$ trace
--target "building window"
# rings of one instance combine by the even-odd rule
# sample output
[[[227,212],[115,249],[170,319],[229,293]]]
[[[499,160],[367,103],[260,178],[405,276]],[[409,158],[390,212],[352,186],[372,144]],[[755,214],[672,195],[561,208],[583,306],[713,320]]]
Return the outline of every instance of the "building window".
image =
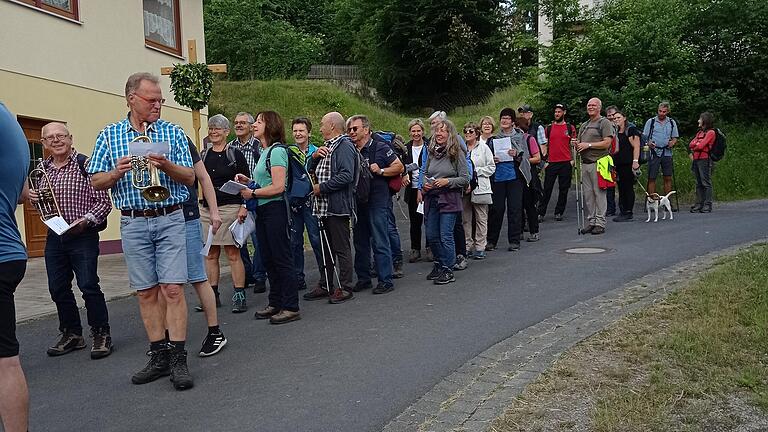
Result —
[[[145,43],[149,46],[180,56],[182,55],[181,46],[181,32],[179,0],[143,0],[143,14]]]
[[[29,4],[31,6],[68,18],[79,21],[78,0],[20,0],[21,3]]]

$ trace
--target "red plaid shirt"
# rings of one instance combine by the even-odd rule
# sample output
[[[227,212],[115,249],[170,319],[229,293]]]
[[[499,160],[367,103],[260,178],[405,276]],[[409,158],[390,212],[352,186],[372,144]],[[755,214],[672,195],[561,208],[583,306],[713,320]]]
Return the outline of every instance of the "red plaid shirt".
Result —
[[[60,168],[54,167],[52,155],[43,162],[44,168],[51,182],[56,200],[61,211],[61,216],[70,224],[80,218],[85,218],[95,225],[104,221],[112,208],[111,202],[106,190],[96,191],[90,183],[90,176],[84,176],[77,162],[77,151],[73,150],[66,165]]]

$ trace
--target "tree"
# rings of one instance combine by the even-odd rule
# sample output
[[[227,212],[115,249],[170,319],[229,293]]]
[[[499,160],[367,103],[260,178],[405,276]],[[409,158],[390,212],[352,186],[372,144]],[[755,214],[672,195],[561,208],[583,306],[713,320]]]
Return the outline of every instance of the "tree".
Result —
[[[302,78],[306,76],[310,65],[324,59],[325,53],[321,38],[296,29],[291,23],[283,19],[284,15],[289,15],[292,10],[288,4],[280,4],[288,9],[283,10],[270,0],[206,0],[204,4],[206,51],[209,62],[228,63],[228,78],[238,80],[249,79]]]
[[[673,104],[673,111],[683,127],[693,127],[701,111],[713,111],[720,117],[731,118],[756,116],[752,108],[768,101],[768,25],[764,19],[768,14],[768,3],[760,0],[692,0],[612,0],[586,17],[584,35],[557,38],[545,53],[544,78],[535,82],[546,108],[558,102],[565,102],[579,110],[570,112],[583,118],[587,98],[598,96],[606,103],[623,107],[630,117],[645,118],[654,113],[659,102],[666,99]]]
[[[504,30],[508,24],[504,22],[498,2],[487,0],[432,1],[427,0],[353,0],[358,7],[359,15],[366,19],[357,26],[358,31],[356,41],[353,47],[354,57],[366,76],[384,98],[400,106],[428,106],[446,108],[476,102],[494,89],[513,80],[520,72],[519,62],[515,62],[515,53],[510,46]]]

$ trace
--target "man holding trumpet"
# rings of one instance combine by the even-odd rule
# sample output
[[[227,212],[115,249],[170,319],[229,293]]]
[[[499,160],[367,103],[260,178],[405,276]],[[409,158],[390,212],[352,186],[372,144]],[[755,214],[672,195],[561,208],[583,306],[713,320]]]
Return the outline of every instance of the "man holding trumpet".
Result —
[[[41,134],[43,144],[50,156],[40,164],[30,176],[31,187],[29,193],[32,206],[53,206],[57,212],[71,227],[61,235],[49,229],[46,241],[45,260],[49,291],[58,311],[60,336],[57,342],[46,351],[49,356],[59,356],[85,347],[78,307],[72,289],[72,277],[77,276],[77,283],[85,303],[92,338],[91,359],[107,357],[112,351],[107,305],[99,284],[97,271],[99,251],[99,225],[105,222],[111,210],[111,203],[106,191],[96,191],[91,184],[85,168],[87,158],[73,149],[72,135],[63,123],[54,122],[44,125]],[[55,202],[44,203],[38,192],[47,188]]]
[[[150,360],[144,368],[133,375],[133,384],[145,384],[169,374],[176,390],[184,390],[194,386],[188,370],[185,346],[187,323],[187,307],[182,286],[187,280],[185,221],[181,206],[189,196],[187,186],[193,185],[195,176],[185,134],[181,127],[160,119],[161,108],[164,101],[158,78],[150,73],[135,73],[128,78],[125,88],[125,95],[130,112],[126,119],[109,125],[98,135],[88,172],[93,174],[92,183],[96,190],[111,189],[115,206],[121,211],[121,228],[122,246],[132,288],[137,290],[141,315],[150,343]],[[138,188],[134,177],[145,175],[136,166],[137,155],[130,155],[130,144],[137,140],[149,141],[150,151],[145,160],[152,182],[151,188],[162,193],[146,193],[151,189]],[[164,155],[152,153],[150,148],[167,143],[168,154]],[[169,333],[169,341],[165,336],[166,327]]]

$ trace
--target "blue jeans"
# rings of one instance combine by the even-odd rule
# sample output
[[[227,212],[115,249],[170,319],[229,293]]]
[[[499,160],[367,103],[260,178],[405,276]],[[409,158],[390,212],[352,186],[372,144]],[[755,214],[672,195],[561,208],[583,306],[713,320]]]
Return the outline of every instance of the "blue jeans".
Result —
[[[109,328],[108,312],[104,295],[99,284],[99,278],[97,273],[99,250],[99,237],[97,232],[86,232],[71,238],[58,236],[50,230],[46,239],[45,253],[45,261],[50,295],[57,307],[60,331],[66,329],[78,334],[82,334],[82,327],[78,307],[72,289],[73,276],[77,278],[77,284],[82,294],[87,312],[88,323],[91,328]]]
[[[267,281],[267,274],[266,269],[261,259],[256,232],[254,231],[250,237],[254,247],[253,257],[249,256],[247,245],[247,241],[240,250],[241,256],[244,266],[246,279],[245,280],[246,285],[252,284],[256,281]],[[256,220],[256,216],[255,212],[251,212],[252,215]]]
[[[388,221],[388,233],[392,255],[392,263],[403,263],[403,255],[401,246],[401,242],[397,226],[393,208],[394,204],[392,199],[390,199],[387,215]]]
[[[373,248],[374,259],[380,285],[391,286],[393,269],[388,223],[389,217],[385,207],[371,209],[361,205],[358,211],[358,219],[354,229],[354,245],[355,251],[354,268],[359,283],[369,283],[371,279],[370,269],[371,265],[371,248]]]
[[[460,212],[448,212],[442,213],[438,211],[437,198],[433,196],[426,199],[432,200],[427,206],[427,211],[425,215],[425,227],[427,243],[430,247],[436,260],[441,267],[452,270],[456,260],[456,256],[454,236],[454,229]]]
[[[318,265],[318,269],[322,268],[322,258],[320,244],[320,236],[317,218],[312,213],[310,205],[311,199],[297,212],[292,211],[291,246],[293,258],[299,285],[305,282],[304,263],[304,226],[306,228],[310,243]],[[325,276],[321,271],[320,280],[323,285],[325,282]]]

